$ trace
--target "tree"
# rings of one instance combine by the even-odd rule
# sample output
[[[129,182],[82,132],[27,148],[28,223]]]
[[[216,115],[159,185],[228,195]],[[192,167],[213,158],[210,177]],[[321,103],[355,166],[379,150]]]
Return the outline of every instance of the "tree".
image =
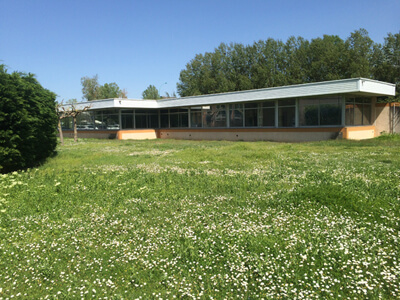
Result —
[[[126,98],[126,95],[123,95],[123,91],[121,91],[117,84],[113,82],[114,83],[106,83],[102,86],[99,87],[98,92],[98,98],[100,99],[119,98],[119,97]]]
[[[87,110],[91,107],[89,106],[85,106],[82,108],[78,108],[73,104],[71,104],[69,108],[66,110],[64,110],[65,116],[66,117],[71,117],[73,118],[74,134],[74,142],[76,142],[78,141],[77,128],[77,119],[78,115]]]
[[[398,35],[389,35],[385,44],[386,49],[378,49],[381,53],[377,50],[377,44],[372,41],[365,29],[360,29],[353,32],[345,41],[334,35],[325,35],[321,38],[312,39],[311,42],[301,37],[289,37],[286,42],[269,38],[265,41],[259,41],[249,45],[234,43],[227,45],[222,43],[214,51],[196,55],[180,73],[177,91],[181,97],[205,94],[244,90],[320,81],[358,77],[375,78],[379,75],[381,79],[388,75],[391,79],[385,81],[398,82],[395,78],[400,72],[393,66],[398,65],[398,56],[389,53],[398,53],[398,47]],[[387,64],[377,63],[378,58]]]
[[[145,91],[143,91],[142,95],[143,99],[155,99],[153,100],[159,99],[161,98],[158,89],[153,85],[149,85]]]
[[[82,77],[81,80],[83,97],[89,101],[100,99],[119,98],[127,98],[127,93],[125,89],[121,90],[115,82],[111,83],[105,83],[103,86],[98,83],[98,74],[92,77]]]
[[[73,98],[68,100],[67,99],[66,104],[74,104],[78,103],[78,102],[76,98]],[[61,103],[63,103],[62,101]]]
[[[347,64],[347,70],[344,75],[348,78],[360,77],[364,77],[368,78],[372,77],[372,61],[373,55],[374,43],[370,37],[365,29],[359,29],[352,33],[345,43],[348,57]]]
[[[309,47],[307,55],[308,67],[306,67],[307,73],[308,81],[313,82],[342,79],[346,78],[348,71],[347,72],[348,64],[348,56],[346,50],[345,42],[340,37],[332,35],[324,35],[323,38],[317,38],[312,40]]]
[[[99,90],[100,86],[98,82],[98,76],[96,73],[96,75],[90,78],[91,77],[82,77],[81,80],[82,88],[83,98],[87,99],[87,101],[91,101],[97,99],[99,99]]]
[[[385,40],[384,45],[375,46],[374,51],[374,62],[373,69],[374,77],[378,80],[390,82],[396,84],[397,100],[399,102],[400,86],[400,31],[399,33],[393,34],[389,33]]]
[[[56,112],[58,116],[58,125],[57,125],[60,139],[60,143],[63,147],[64,146],[63,131],[62,132],[61,120],[67,117],[66,112],[65,114],[65,110],[63,107],[63,100],[62,102],[57,104],[56,107]]]
[[[16,72],[9,74],[4,65],[0,65],[0,172],[5,173],[35,166],[47,158],[54,153],[57,142],[56,132],[57,128],[56,100],[56,94],[42,87],[33,74],[28,74]]]

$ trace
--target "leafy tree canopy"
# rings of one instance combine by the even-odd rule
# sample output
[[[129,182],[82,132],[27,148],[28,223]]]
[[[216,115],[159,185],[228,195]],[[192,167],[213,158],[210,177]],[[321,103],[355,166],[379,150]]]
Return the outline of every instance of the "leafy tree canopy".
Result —
[[[127,98],[127,94],[126,90],[121,90],[117,84],[113,82],[114,83],[105,83],[103,86],[98,83],[98,74],[92,77],[82,77],[81,79],[83,98],[89,101],[100,99],[117,98]]]
[[[316,38],[309,41],[301,37],[291,37],[285,42],[273,39],[261,40],[250,45],[244,45],[236,43],[227,44],[221,43],[214,51],[196,55],[180,73],[177,89],[180,96],[187,96],[272,87],[293,84],[359,77],[370,78],[395,83],[397,87],[397,92],[400,92],[400,62],[400,32],[396,34],[389,33],[383,45],[375,43],[369,36],[365,29],[360,29],[351,33],[346,41],[335,35],[325,35],[321,38]]]
[[[57,140],[56,135],[57,123],[58,119],[56,111],[56,94],[42,87],[36,79],[33,74],[28,74],[16,72],[9,74],[4,65],[0,65],[0,172],[4,173],[35,166],[36,165],[51,155],[55,150]]]
[[[145,91],[143,91],[142,95],[143,99],[159,99],[161,98],[158,90],[154,85],[149,85]]]

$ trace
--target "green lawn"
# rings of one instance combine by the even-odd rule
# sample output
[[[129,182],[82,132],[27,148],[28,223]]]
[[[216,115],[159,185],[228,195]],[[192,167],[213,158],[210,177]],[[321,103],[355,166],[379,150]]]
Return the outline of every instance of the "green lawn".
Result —
[[[94,298],[99,299],[168,299],[172,298],[197,299],[265,298],[276,299],[400,298],[400,136],[385,136],[377,139],[362,142],[350,141],[335,141],[299,144],[258,142],[192,141],[158,140],[149,141],[81,140],[77,143],[67,139],[65,147],[58,147],[58,154],[40,168],[0,176],[0,300],[13,298],[48,299]]]

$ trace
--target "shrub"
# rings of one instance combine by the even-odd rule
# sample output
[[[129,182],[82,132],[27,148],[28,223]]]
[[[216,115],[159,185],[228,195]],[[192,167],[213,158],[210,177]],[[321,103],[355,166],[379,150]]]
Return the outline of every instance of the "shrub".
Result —
[[[5,173],[34,166],[47,158],[54,152],[57,141],[56,137],[57,119],[55,108],[55,101],[56,95],[52,92],[42,87],[32,74],[28,74],[16,72],[9,74],[4,65],[0,65],[0,172]]]

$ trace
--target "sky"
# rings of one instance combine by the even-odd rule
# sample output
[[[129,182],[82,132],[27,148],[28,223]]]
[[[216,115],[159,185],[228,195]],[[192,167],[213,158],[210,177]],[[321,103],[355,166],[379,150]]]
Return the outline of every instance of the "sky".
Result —
[[[5,64],[9,72],[18,71],[35,74],[41,85],[57,94],[57,101],[73,99],[82,100],[81,78],[85,76],[92,77],[97,74],[100,84],[115,82],[122,89],[127,89],[128,98],[141,99],[143,91],[150,85],[156,86],[162,94],[177,92],[176,85],[179,81],[179,74],[197,54],[213,51],[221,43],[241,43],[245,45],[270,38],[285,41],[291,36],[300,36],[308,40],[329,35],[336,35],[345,40],[353,31],[365,28],[374,42],[382,43],[389,33],[400,33],[400,0],[317,0],[241,0],[203,0],[199,1],[183,0],[107,0],[0,0],[0,64]]]

